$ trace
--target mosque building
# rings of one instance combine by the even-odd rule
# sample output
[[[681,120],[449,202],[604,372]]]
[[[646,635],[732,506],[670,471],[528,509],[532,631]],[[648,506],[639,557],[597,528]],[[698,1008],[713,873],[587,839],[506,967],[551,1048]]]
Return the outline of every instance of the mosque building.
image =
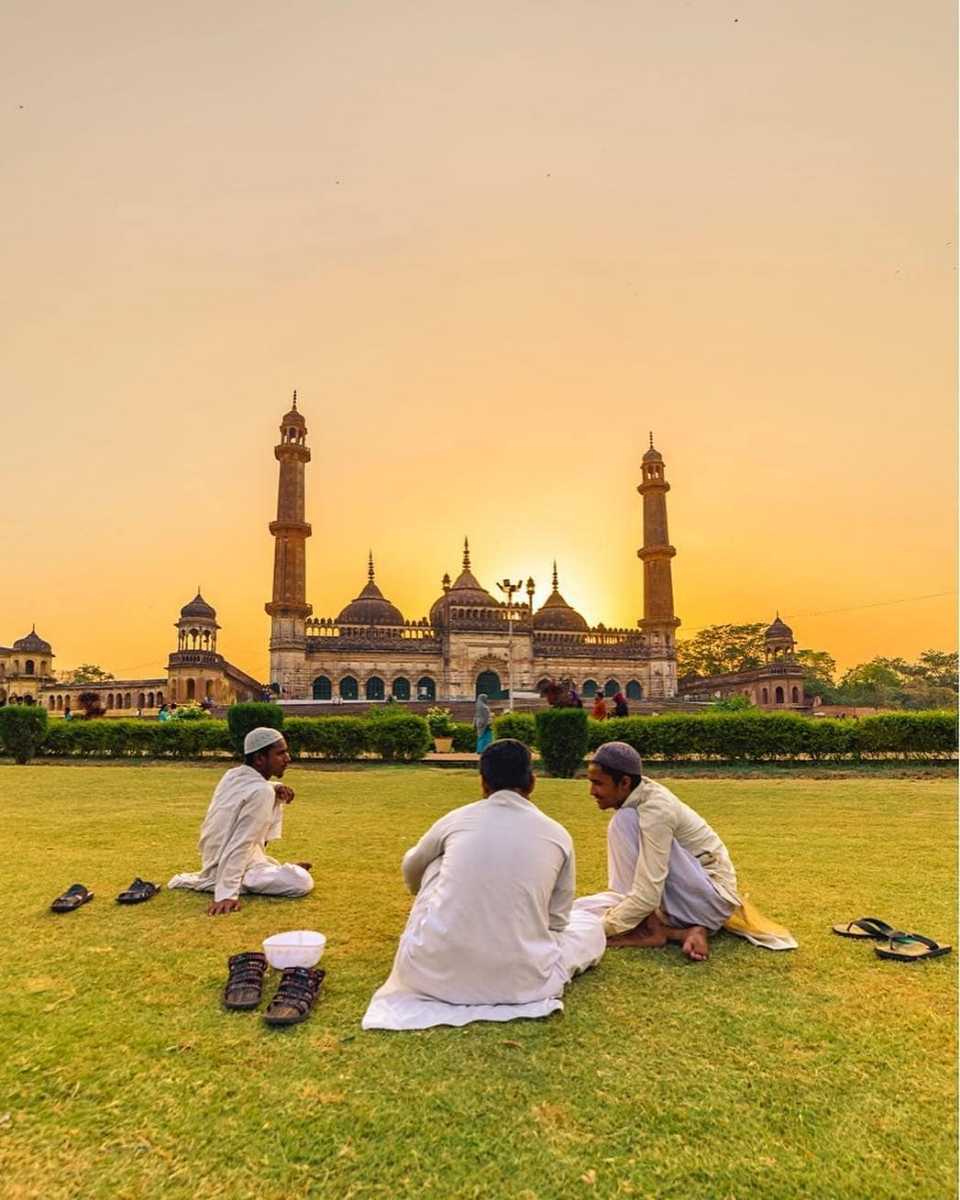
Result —
[[[504,698],[512,684],[514,692],[536,692],[547,679],[570,678],[583,696],[622,691],[633,701],[668,701],[677,695],[675,632],[680,623],[674,613],[671,561],[676,552],[668,537],[664,459],[651,440],[642,460],[641,484],[644,545],[637,553],[643,564],[644,614],[634,629],[591,625],[561,594],[555,565],[551,595],[534,611],[534,581],[527,580],[524,592],[498,601],[474,574],[469,544],[465,539],[459,576],[443,575],[441,591],[426,617],[407,620],[377,584],[372,553],[367,562],[367,580],[357,595],[335,616],[315,616],[306,598],[306,541],[312,532],[305,513],[305,471],[311,457],[306,424],[294,394],[292,408],[283,417],[274,454],[279,463],[277,519],[269,525],[275,544],[272,599],[264,606],[272,621],[269,646],[271,687],[282,699],[291,700],[465,700],[484,692],[491,699]]]

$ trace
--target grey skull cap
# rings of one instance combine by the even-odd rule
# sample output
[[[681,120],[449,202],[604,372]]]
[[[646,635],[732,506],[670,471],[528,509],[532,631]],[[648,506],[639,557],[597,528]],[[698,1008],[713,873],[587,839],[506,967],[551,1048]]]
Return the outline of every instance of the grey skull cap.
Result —
[[[616,770],[631,776],[640,776],[642,772],[642,760],[640,754],[630,745],[621,741],[615,741],[602,744],[595,753],[592,760],[593,765],[598,766],[606,770]]]

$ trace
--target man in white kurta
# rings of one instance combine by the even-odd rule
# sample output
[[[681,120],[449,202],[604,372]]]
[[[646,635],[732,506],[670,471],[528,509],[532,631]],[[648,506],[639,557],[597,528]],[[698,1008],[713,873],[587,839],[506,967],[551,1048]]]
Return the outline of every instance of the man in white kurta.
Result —
[[[544,814],[529,799],[535,783],[528,748],[510,738],[488,746],[479,759],[483,799],[457,809],[438,820],[405,856],[401,867],[406,885],[416,897],[387,982],[374,995],[362,1023],[365,1029],[419,1029],[441,1024],[463,1025],[473,1021],[545,1016],[563,1007],[562,992],[575,975],[600,961],[606,944],[601,919],[590,912],[570,912],[575,892],[575,860],[571,837],[561,825]]]
[[[663,785],[643,775],[640,754],[627,743],[613,742],[600,746],[588,770],[591,793],[601,810],[613,810],[608,832],[608,892],[579,899],[575,906],[602,916],[608,946],[662,947],[669,941],[678,942],[691,961],[703,961],[709,954],[709,935],[723,928],[769,949],[793,949],[797,944],[788,930],[770,921],[739,896],[737,878],[727,847],[707,822]]]
[[[283,735],[276,730],[261,726],[247,734],[244,744],[245,764],[228,770],[217,785],[202,826],[199,845],[202,868],[201,872],[178,874],[170,880],[167,886],[214,893],[208,912],[212,916],[239,910],[241,892],[287,897],[306,896],[314,886],[307,864],[281,863],[265,854],[265,844],[281,837],[283,806],[295,798],[291,788],[269,784],[271,777],[282,777],[290,758]]]

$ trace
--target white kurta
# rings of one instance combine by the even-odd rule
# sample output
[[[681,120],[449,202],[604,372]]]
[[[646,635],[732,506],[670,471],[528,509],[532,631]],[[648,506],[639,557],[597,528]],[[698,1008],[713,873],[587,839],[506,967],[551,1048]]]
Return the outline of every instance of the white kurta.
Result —
[[[265,853],[265,844],[282,836],[283,803],[276,798],[274,786],[252,767],[243,765],[228,770],[217,785],[202,825],[199,847],[203,866],[200,872],[175,875],[168,883],[168,887],[214,892],[214,901],[237,898],[241,892],[255,892],[289,897],[306,895],[313,889],[313,880],[308,872],[296,864],[282,864]]]
[[[599,960],[606,946],[601,920],[591,913],[570,914],[575,890],[575,862],[572,841],[566,830],[517,793],[504,790],[456,810],[439,819],[402,861],[404,879],[416,898],[396,953],[392,974],[374,996],[363,1020],[363,1028],[403,1029],[545,1015],[562,1007],[562,991],[573,976]]]

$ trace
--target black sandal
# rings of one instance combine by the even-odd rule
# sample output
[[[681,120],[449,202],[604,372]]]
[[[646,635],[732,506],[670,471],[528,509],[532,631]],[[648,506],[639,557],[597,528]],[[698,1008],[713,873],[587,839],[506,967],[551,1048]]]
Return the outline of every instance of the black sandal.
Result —
[[[90,891],[82,884],[76,883],[71,886],[51,904],[51,911],[61,913],[71,912],[90,901],[94,898],[94,893]]]
[[[154,883],[144,881],[137,876],[127,889],[118,894],[116,898],[116,903],[130,905],[145,902],[158,893],[161,889]]]
[[[845,924],[840,924],[832,926],[832,931],[839,936],[856,939],[887,940],[897,932],[894,927],[877,918],[871,917],[863,917]]]
[[[874,949],[879,957],[891,960],[906,962],[916,961],[922,959],[942,956],[951,953],[952,946],[943,945],[922,935],[900,931],[895,931],[891,936],[885,948],[878,946]]]
[[[266,956],[260,952],[247,952],[231,956],[228,960],[228,979],[224,992],[223,1003],[225,1008],[232,1010],[249,1010],[257,1007],[262,997],[263,977],[267,967]]]
[[[284,970],[278,990],[268,1006],[263,1019],[268,1024],[278,1026],[292,1025],[304,1021],[309,1016],[321,988],[325,975],[324,969],[293,967]]]

